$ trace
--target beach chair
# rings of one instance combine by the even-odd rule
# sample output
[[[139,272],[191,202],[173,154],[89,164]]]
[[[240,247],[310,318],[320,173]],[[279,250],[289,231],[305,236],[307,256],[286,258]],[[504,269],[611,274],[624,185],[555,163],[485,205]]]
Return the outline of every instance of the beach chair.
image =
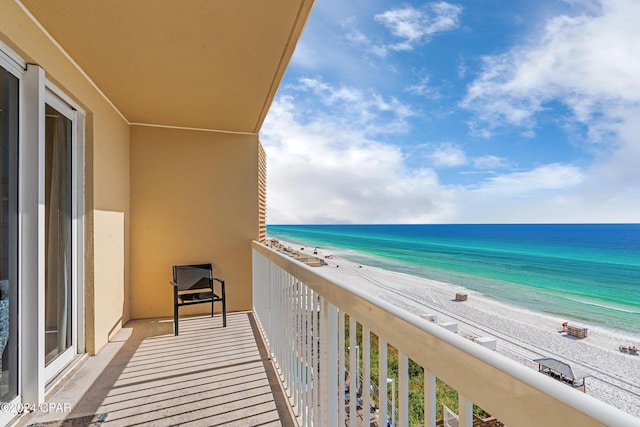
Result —
[[[214,317],[214,303],[221,301],[222,305],[223,327],[226,327],[226,307],[225,282],[218,278],[213,277],[212,264],[179,265],[173,266],[173,280],[169,283],[173,286],[174,306],[174,332],[177,337],[179,333],[178,319],[179,315],[178,311],[179,307],[197,304],[211,303],[211,316]],[[215,292],[214,282],[219,282],[220,286],[220,294]]]

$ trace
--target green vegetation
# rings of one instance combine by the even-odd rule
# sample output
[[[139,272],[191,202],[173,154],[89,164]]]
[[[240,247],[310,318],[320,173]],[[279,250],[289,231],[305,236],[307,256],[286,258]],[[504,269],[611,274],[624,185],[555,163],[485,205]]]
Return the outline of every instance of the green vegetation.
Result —
[[[422,367],[409,359],[408,371],[409,381],[408,391],[409,399],[409,425],[424,424],[424,371]],[[458,412],[458,392],[439,379],[436,379],[436,401],[437,419],[441,419],[441,409],[443,404],[456,413]],[[378,352],[379,348],[378,339],[377,335],[371,334],[370,339],[371,346],[370,363],[370,378],[372,384],[377,384],[379,368]],[[388,377],[398,381],[398,369],[399,365],[398,352],[395,348],[388,346],[387,356],[388,366]],[[473,413],[482,418],[489,416],[482,409],[474,405]],[[362,349],[362,328],[358,323],[356,341]],[[344,348],[348,348],[349,330],[346,326],[345,335],[346,344]],[[387,391],[389,401],[391,401],[391,390],[389,387]],[[372,397],[377,401],[377,396]],[[344,323],[348,326],[348,320]]]

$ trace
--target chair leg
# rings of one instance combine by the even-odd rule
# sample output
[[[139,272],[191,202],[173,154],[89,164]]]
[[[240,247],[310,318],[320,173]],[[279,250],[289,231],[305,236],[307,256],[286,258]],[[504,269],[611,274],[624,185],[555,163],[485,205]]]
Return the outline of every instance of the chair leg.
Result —
[[[178,336],[179,331],[178,328],[178,306],[176,305],[174,305],[174,332],[175,336]]]
[[[179,307],[178,305],[179,301],[178,294],[178,290],[177,286],[173,286],[173,290],[174,312],[174,335],[177,336],[179,332],[178,327],[178,311]],[[175,278],[175,274],[174,272],[174,276]]]
[[[226,327],[226,301],[223,297],[222,303],[223,319],[223,327]]]
[[[214,315],[214,302],[212,299],[211,304],[211,316],[213,319]]]

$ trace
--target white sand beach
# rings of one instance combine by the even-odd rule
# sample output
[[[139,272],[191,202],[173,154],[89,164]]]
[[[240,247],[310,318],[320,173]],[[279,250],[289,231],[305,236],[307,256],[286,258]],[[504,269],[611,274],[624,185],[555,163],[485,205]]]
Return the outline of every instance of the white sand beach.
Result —
[[[620,352],[619,346],[640,346],[640,336],[582,324],[569,318],[561,318],[531,311],[505,304],[455,285],[349,262],[337,254],[308,247],[302,250],[300,246],[288,245],[301,253],[318,256],[328,264],[317,268],[318,273],[370,293],[419,316],[435,314],[438,322],[456,322],[459,334],[468,338],[485,337],[495,338],[498,353],[537,370],[539,366],[532,360],[545,357],[551,357],[570,364],[573,369],[586,375],[586,393],[640,418],[640,356]],[[588,336],[580,340],[560,331],[565,320],[571,325],[588,327]],[[456,293],[467,293],[468,301],[454,301]]]

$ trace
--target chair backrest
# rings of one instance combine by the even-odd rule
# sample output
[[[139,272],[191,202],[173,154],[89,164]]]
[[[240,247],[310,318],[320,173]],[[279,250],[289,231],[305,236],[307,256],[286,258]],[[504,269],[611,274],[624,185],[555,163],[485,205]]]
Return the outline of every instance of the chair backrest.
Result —
[[[173,266],[173,280],[177,285],[179,291],[184,291],[198,289],[209,288],[213,288],[213,281],[212,264],[183,265]]]

